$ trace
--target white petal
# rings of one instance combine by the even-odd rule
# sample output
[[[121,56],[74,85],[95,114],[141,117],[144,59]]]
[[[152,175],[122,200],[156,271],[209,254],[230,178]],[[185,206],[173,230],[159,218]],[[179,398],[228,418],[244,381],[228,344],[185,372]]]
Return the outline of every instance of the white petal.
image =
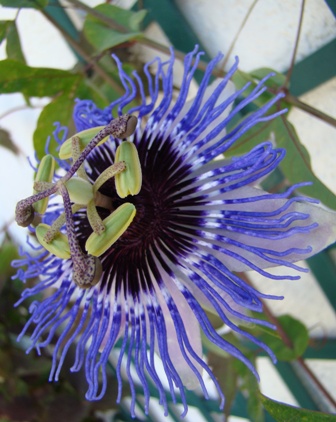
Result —
[[[174,269],[174,273],[182,282],[188,289],[202,307],[208,311],[213,313],[217,315],[217,312],[214,307],[210,300],[207,298],[202,290],[196,286],[194,282],[188,277],[187,273],[182,273],[183,269],[181,269],[175,265]],[[208,278],[204,272],[202,276],[209,286],[216,291],[217,295],[218,293],[232,309],[232,310],[246,316],[247,312],[245,307],[241,306],[235,302],[233,298],[221,288],[216,285]],[[199,262],[199,259],[191,255],[189,263],[189,270],[193,272],[196,270],[192,265],[192,262]],[[230,319],[233,321],[238,321],[234,316],[230,315]],[[228,311],[224,306],[220,305],[222,310],[227,313]]]
[[[313,229],[308,233],[295,233],[289,237],[277,239],[267,239],[246,234],[225,230],[217,230],[218,234],[228,237],[243,244],[253,247],[258,247],[280,252],[293,248],[304,248],[311,247],[312,251],[305,253],[293,253],[282,258],[286,261],[295,262],[307,258],[321,251],[336,240],[336,212],[328,209],[320,205],[302,202],[293,202],[283,214],[291,212],[298,212],[310,215],[308,219],[295,221],[290,227],[299,226],[306,226],[314,223],[318,223],[318,227]],[[225,204],[222,209],[230,210],[258,212],[268,212],[276,210],[286,203],[287,199],[273,199],[237,204]],[[260,268],[266,268],[278,265],[271,263],[254,254],[236,246],[222,243],[222,246],[244,257]],[[227,199],[253,197],[261,195],[268,195],[260,189],[249,187],[244,187],[221,195],[221,199]],[[225,254],[216,252],[215,254],[231,271],[245,271],[250,269],[249,266]]]
[[[181,352],[176,333],[176,329],[166,302],[158,285],[155,283],[156,294],[163,313],[166,325],[167,335],[168,352],[173,364],[177,371],[183,383],[187,389],[193,389],[199,386],[199,382],[194,372],[184,358]],[[163,276],[163,281],[170,293],[177,307],[185,328],[191,346],[198,356],[202,358],[202,347],[200,329],[198,322],[193,312],[190,308],[186,300],[176,286],[172,279],[167,275]],[[189,356],[191,360],[201,374],[203,369],[196,363],[193,358]]]

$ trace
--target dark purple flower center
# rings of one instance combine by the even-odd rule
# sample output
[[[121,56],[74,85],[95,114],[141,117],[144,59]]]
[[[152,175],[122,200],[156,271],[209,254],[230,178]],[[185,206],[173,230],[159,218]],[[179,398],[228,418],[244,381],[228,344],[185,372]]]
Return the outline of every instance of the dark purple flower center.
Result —
[[[154,262],[161,261],[162,254],[169,258],[171,262],[176,263],[193,248],[190,238],[183,233],[187,230],[190,235],[190,227],[186,229],[186,220],[188,220],[188,211],[184,208],[195,204],[195,199],[182,200],[184,195],[180,190],[182,186],[180,182],[189,172],[189,166],[183,162],[176,150],[174,150],[169,138],[163,142],[159,139],[154,140],[149,149],[147,137],[145,132],[139,142],[135,137],[134,142],[137,147],[142,170],[143,181],[140,193],[134,196],[129,196],[123,199],[117,195],[114,180],[108,181],[98,190],[104,195],[111,199],[113,210],[126,202],[130,202],[135,205],[137,212],[133,222],[127,230],[102,256],[103,274],[103,283],[111,284],[112,280],[116,278],[116,288],[125,287],[135,296],[139,291],[139,281],[145,291],[153,283],[148,271],[154,272],[156,266]],[[116,145],[106,143],[93,152],[87,160],[91,169],[90,177],[93,183],[103,171],[114,162],[114,156]],[[75,215],[76,230],[83,250],[85,242],[92,231],[85,214],[81,212]],[[98,211],[102,219],[107,217],[111,211],[99,207]],[[197,217],[194,210],[190,219],[190,225],[194,224]],[[183,215],[180,214],[183,207]]]

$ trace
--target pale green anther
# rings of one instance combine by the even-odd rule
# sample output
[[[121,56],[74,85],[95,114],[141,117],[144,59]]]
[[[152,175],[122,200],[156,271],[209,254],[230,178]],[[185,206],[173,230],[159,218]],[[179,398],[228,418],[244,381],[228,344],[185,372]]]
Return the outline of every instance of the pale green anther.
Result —
[[[65,185],[69,193],[70,199],[73,203],[78,204],[87,205],[94,197],[93,188],[91,184],[87,181],[81,178],[77,177],[73,177],[65,183]]]
[[[50,243],[45,241],[45,236],[51,227],[46,224],[39,224],[36,228],[36,235],[39,242],[42,246],[52,254],[60,258],[64,259],[68,259],[71,257],[69,244],[66,236],[61,233],[57,233],[54,237]]]
[[[101,255],[114,244],[127,229],[133,220],[135,216],[136,212],[135,206],[130,203],[124,203],[119,207],[111,214],[106,218],[103,221],[105,227],[105,231],[102,234],[98,235],[96,233],[92,233],[89,237],[86,242],[85,247],[88,253],[92,255],[97,257]]]
[[[48,154],[48,155],[44,156],[41,161],[39,165],[37,173],[35,178],[35,182],[42,182],[51,183],[52,181],[55,169],[55,161],[52,156]],[[47,197],[41,200],[34,203],[33,207],[36,212],[40,214],[44,214],[47,209],[49,198]],[[35,189],[33,194],[37,193]]]
[[[89,143],[105,126],[98,126],[100,127],[91,128],[78,133],[75,136],[79,138],[80,142],[80,148],[83,150]],[[68,139],[62,144],[62,145],[59,152],[59,157],[62,159],[68,159],[73,157],[72,137]],[[97,144],[100,145],[109,139],[109,135]]]
[[[122,172],[116,175],[115,176],[115,184],[117,193],[119,197],[124,198],[129,195],[137,195],[140,191],[142,183],[142,174],[141,167],[137,150],[133,142],[125,141],[119,145],[117,149],[115,159],[115,163],[119,162],[124,161],[126,165],[126,169]]]

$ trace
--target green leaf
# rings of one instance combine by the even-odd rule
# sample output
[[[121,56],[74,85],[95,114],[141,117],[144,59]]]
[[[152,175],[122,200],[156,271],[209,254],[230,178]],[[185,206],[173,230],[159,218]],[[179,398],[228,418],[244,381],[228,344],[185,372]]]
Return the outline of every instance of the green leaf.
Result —
[[[22,63],[26,63],[26,62],[21,46],[21,44],[15,21],[12,21],[7,30],[7,39],[6,50],[8,58]]]
[[[32,8],[39,9],[43,8],[48,5],[48,0],[0,0],[0,5],[5,6],[3,7],[20,8]]]
[[[84,33],[89,42],[100,52],[133,39],[141,37],[143,35],[140,31],[140,25],[145,15],[144,11],[135,12],[119,8],[115,6],[107,4],[103,4],[98,6],[94,9],[114,21],[123,26],[127,32],[119,32],[113,29],[97,18],[89,14],[84,25]]]
[[[58,146],[52,135],[54,128],[54,123],[59,122],[62,126],[71,127],[72,123],[72,114],[74,106],[74,100],[76,96],[76,90],[74,89],[73,91],[67,92],[56,98],[43,109],[38,120],[36,129],[33,136],[34,148],[39,159],[40,159],[46,154],[45,149],[46,142],[49,136],[51,136],[51,141],[49,145],[49,153],[55,156],[59,155],[56,150]]]
[[[1,246],[0,251],[0,281],[2,282],[14,274],[15,274],[16,270],[10,265],[13,260],[18,258],[18,253],[17,248],[15,244],[9,241],[5,241]]]
[[[301,143],[292,124],[287,120],[285,116],[281,116],[271,121],[258,124],[243,134],[231,149],[225,153],[227,157],[245,153],[260,143],[271,139],[274,134],[276,146],[286,150],[286,156],[279,166],[287,180],[292,184],[303,182],[312,182],[311,186],[300,188],[300,191],[309,196],[317,198],[325,205],[332,209],[336,209],[336,197],[314,174],[311,167],[309,153]]]
[[[9,132],[7,130],[0,128],[0,146],[1,146],[11,151],[15,154],[19,154],[20,151],[19,150],[16,145],[11,138],[11,136]]]
[[[147,13],[147,11],[143,9],[137,12],[132,12],[129,19],[129,25],[132,30],[133,28],[133,31],[140,31],[141,29],[141,25]],[[130,12],[128,9],[127,12]]]
[[[285,84],[286,80],[286,76],[281,73],[274,70],[270,68],[258,68],[260,69],[253,70],[250,74],[254,79],[260,80],[272,73],[275,75],[271,77],[266,81],[265,85],[273,89],[277,89],[281,87]]]
[[[246,89],[241,95],[244,98],[251,94],[251,93],[256,86],[257,85],[255,79],[252,75],[247,73],[240,70],[237,70],[231,79],[234,83],[237,90],[242,89],[248,83],[250,84]],[[274,94],[266,90],[264,93],[254,100],[253,104],[258,107],[262,107],[263,105],[274,97]],[[247,106],[250,107],[252,106]]]
[[[39,97],[56,95],[65,90],[70,90],[73,85],[78,81],[81,76],[67,71],[48,68],[35,68],[27,66],[17,61],[8,59],[6,60],[0,61],[0,93],[8,93],[21,92],[27,96],[34,96]]]
[[[304,181],[311,181],[313,185],[299,189],[309,196],[317,198],[324,204],[332,209],[336,209],[336,197],[315,175],[311,167],[309,155],[306,149],[301,143],[293,125],[284,117],[278,119],[275,126],[276,142],[277,146],[286,149],[287,152],[286,159],[281,162],[280,168],[286,177],[292,184]]]
[[[260,394],[263,405],[267,412],[278,422],[298,422],[296,421],[305,422],[336,422],[336,415],[328,414],[320,412],[313,411],[306,409],[299,408],[273,400],[261,394]]]
[[[217,354],[210,352],[206,354],[207,356],[208,363],[217,379],[225,397],[224,413],[226,417],[229,417],[231,413],[230,410],[236,395],[238,388],[238,374],[235,367],[233,363],[235,359],[231,356],[225,358],[221,357]]]
[[[278,318],[279,323],[289,338],[292,344],[292,347],[288,347],[280,337],[275,336],[273,332],[267,334],[265,330],[260,337],[261,340],[269,346],[276,356],[279,361],[289,361],[300,357],[305,351],[309,342],[309,336],[307,328],[299,321],[288,315],[283,315]]]
[[[112,98],[109,96],[105,95],[105,93],[101,86],[99,87],[90,80],[86,78],[81,81],[76,94],[79,99],[91,100],[95,103],[98,108],[104,108],[110,104],[113,100],[118,98],[121,96],[117,94]]]
[[[247,410],[250,422],[263,422],[265,418],[264,417],[264,411],[260,397],[259,384],[256,378],[249,368],[242,362],[236,359],[235,359],[233,363],[240,378],[240,382],[239,385],[240,391],[244,391],[246,393],[247,401]],[[255,367],[255,356],[252,354],[247,354],[247,356],[250,360]]]

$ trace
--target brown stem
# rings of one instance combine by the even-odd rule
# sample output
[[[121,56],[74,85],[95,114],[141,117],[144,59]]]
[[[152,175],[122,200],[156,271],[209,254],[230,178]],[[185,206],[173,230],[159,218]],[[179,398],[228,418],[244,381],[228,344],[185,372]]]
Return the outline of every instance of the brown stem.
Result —
[[[110,28],[122,33],[126,33],[130,32],[130,30],[113,19],[108,17],[102,13],[90,7],[78,0],[67,0],[69,4],[70,3],[79,8],[85,11],[89,14],[95,17],[108,25]]]
[[[333,126],[336,127],[336,119],[317,109],[303,102],[296,97],[291,94],[287,92],[284,98],[284,100],[298,108],[312,115]]]
[[[287,88],[288,88],[293,69],[294,68],[295,60],[299,43],[299,40],[303,21],[303,17],[305,5],[305,0],[302,0],[300,14],[298,27],[295,41],[294,48],[291,59],[291,61],[288,72],[287,71],[286,79],[283,86]]]

